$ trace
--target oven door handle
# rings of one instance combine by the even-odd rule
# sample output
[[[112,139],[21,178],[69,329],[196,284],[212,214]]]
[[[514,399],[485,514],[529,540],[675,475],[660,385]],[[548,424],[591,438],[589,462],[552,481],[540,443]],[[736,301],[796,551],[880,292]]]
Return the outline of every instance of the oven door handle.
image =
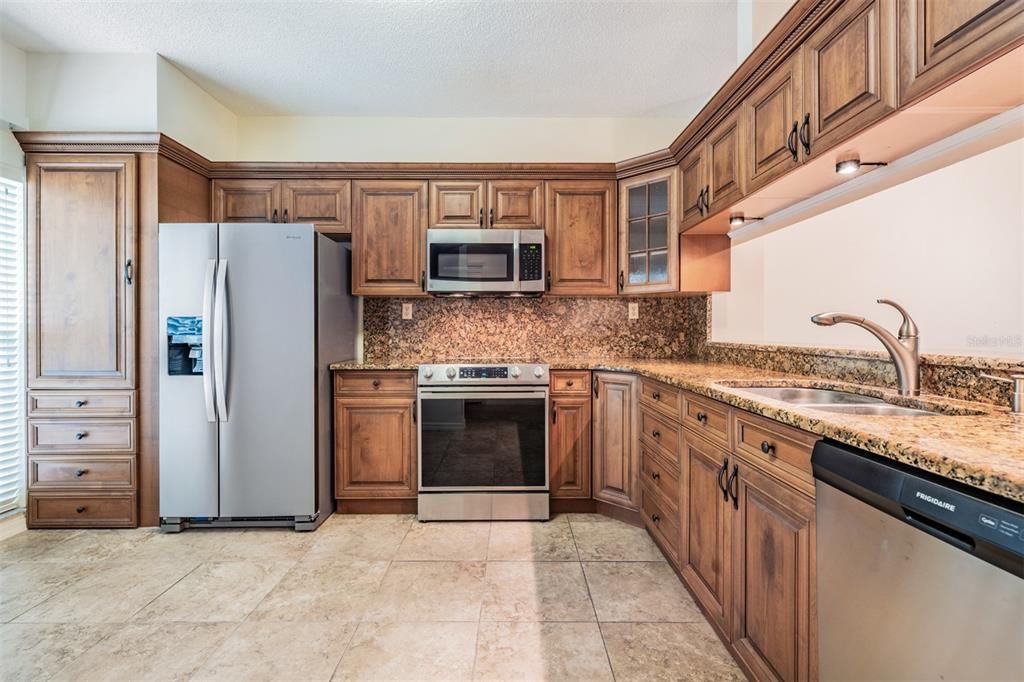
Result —
[[[421,391],[420,398],[424,400],[443,399],[494,399],[498,398],[505,399],[545,399],[549,396],[546,390],[539,391],[529,391],[515,392],[507,391],[475,391],[453,392],[431,392]]]

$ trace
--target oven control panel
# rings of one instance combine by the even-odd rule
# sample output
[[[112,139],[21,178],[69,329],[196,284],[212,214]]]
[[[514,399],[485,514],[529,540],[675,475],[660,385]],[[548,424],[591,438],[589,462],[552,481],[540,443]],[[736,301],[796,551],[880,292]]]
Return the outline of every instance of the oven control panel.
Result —
[[[545,386],[549,384],[549,369],[546,364],[536,363],[492,364],[441,364],[419,365],[418,370],[418,385],[423,386],[454,385],[522,385]]]

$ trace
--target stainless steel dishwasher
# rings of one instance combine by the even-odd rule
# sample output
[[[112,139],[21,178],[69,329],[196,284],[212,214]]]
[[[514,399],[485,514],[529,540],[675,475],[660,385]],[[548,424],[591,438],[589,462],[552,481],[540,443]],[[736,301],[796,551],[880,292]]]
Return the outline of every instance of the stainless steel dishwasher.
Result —
[[[817,571],[819,670],[821,680],[1024,680],[1024,506],[834,442],[820,441],[814,449],[812,459],[817,499]]]

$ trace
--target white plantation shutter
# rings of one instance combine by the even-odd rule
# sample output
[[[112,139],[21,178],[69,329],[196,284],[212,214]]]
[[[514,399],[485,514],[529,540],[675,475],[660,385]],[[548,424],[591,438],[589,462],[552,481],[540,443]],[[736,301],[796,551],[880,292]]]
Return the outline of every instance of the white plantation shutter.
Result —
[[[0,177],[0,513],[22,506],[24,453],[22,442],[24,425],[22,412],[23,398],[22,338],[23,266],[22,233],[22,183]]]

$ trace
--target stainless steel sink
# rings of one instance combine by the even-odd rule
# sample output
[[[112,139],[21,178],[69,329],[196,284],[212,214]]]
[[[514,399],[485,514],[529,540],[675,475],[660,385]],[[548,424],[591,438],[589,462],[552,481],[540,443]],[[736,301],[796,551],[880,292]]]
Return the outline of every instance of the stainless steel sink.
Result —
[[[759,386],[738,387],[733,389],[811,409],[826,412],[841,414],[884,416],[937,416],[943,413],[926,409],[907,407],[889,403],[879,398],[839,390],[797,387]]]

